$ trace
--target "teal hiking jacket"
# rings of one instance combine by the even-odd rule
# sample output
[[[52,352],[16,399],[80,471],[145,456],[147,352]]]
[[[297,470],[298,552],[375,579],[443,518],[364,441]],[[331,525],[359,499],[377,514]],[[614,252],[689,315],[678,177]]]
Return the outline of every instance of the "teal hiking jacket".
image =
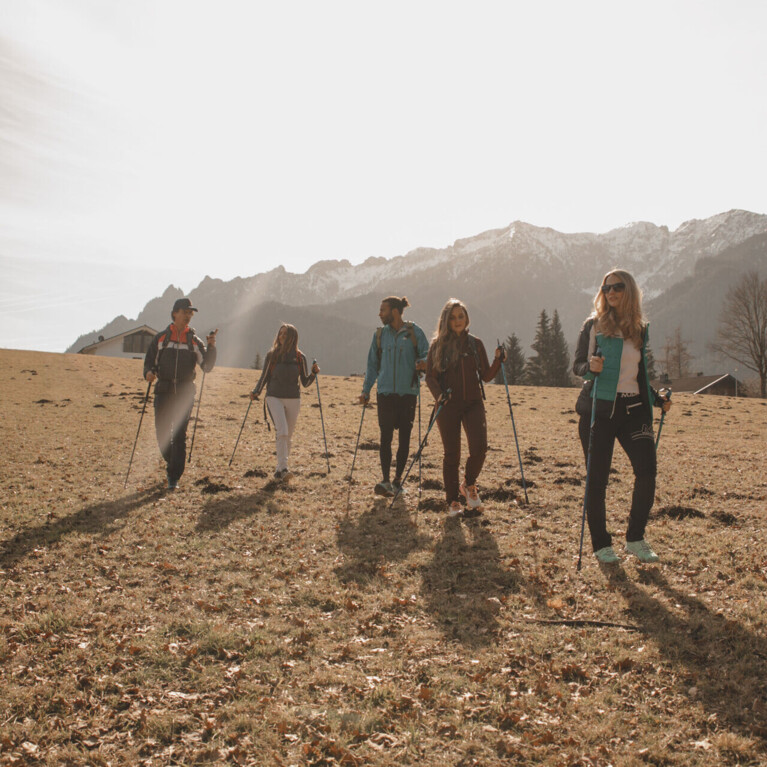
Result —
[[[389,324],[380,329],[381,345],[380,366],[376,331],[373,335],[368,355],[366,373],[361,394],[368,397],[373,386],[377,382],[377,392],[382,395],[393,394],[404,395],[408,394],[417,395],[419,390],[419,383],[415,371],[416,362],[425,361],[428,353],[429,344],[422,329],[413,323],[405,323],[396,334]],[[412,343],[410,329],[415,336],[416,344]]]

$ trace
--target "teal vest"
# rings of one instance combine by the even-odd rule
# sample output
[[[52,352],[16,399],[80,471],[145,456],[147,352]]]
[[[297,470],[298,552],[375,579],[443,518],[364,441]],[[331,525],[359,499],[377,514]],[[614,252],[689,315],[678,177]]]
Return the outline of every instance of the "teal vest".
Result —
[[[596,333],[596,342],[604,357],[603,369],[598,381],[596,399],[614,402],[617,394],[617,387],[620,375],[620,369],[623,344],[623,339],[618,337],[611,337]],[[648,408],[651,414],[654,397],[646,371],[646,362],[645,358],[647,341],[649,337],[649,324],[646,324],[643,335],[640,356],[640,372],[645,381],[639,380],[640,390],[643,383],[646,388]],[[595,374],[589,372],[585,377],[593,379]]]

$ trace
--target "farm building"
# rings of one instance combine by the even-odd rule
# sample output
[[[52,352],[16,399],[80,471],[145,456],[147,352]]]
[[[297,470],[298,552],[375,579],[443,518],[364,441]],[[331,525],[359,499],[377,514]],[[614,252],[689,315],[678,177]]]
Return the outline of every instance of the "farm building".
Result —
[[[705,376],[701,374],[694,376],[672,379],[667,374],[652,383],[655,388],[670,387],[675,392],[685,392],[697,394],[709,394],[731,396],[741,396],[745,391],[742,383],[730,374],[725,374]]]
[[[102,356],[130,358],[142,358],[149,346],[152,339],[158,332],[146,324],[105,339],[101,335],[98,341],[82,348],[78,353]]]

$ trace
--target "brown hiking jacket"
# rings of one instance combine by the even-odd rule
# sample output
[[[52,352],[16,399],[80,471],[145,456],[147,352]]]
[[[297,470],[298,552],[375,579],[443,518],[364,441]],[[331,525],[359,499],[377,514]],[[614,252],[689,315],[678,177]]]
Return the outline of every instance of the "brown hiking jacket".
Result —
[[[474,350],[470,342],[468,331],[464,331],[459,341],[459,359],[442,372],[437,369],[432,351],[434,346],[430,350],[427,359],[426,383],[436,400],[449,388],[451,392],[451,401],[471,401],[482,399],[482,393],[479,382],[478,372],[484,382],[492,381],[500,369],[500,359],[494,360],[493,365],[489,363],[485,348],[481,340],[472,335]]]

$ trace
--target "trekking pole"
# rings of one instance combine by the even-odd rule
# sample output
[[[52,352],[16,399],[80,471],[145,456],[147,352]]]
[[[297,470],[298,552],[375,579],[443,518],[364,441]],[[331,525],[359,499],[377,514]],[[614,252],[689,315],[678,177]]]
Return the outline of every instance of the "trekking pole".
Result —
[[[246,413],[244,418],[234,447],[233,452],[228,465],[231,467],[237,447],[249,413],[253,400],[250,400]]]
[[[582,556],[587,506],[587,502],[592,452],[592,443],[595,419],[597,386],[599,377],[599,374],[595,374],[592,390],[592,406],[591,411],[589,437],[587,453],[587,467],[582,514],[582,520],[580,538],[579,555],[578,559],[577,570],[581,571]],[[602,356],[598,345],[595,351],[595,356]]]
[[[317,387],[317,391],[320,413],[325,449],[325,454],[327,462],[328,474],[329,476],[330,472],[329,455],[326,437],[322,407],[320,394],[319,379],[317,374],[315,380]],[[318,362],[314,358],[312,368]]]
[[[421,379],[419,373],[418,378],[418,433],[419,445],[421,441]],[[419,485],[418,489],[419,505],[422,497],[422,459],[419,455]]]
[[[149,382],[144,400],[136,436],[133,447],[124,483],[124,488],[127,487],[127,483],[133,460],[141,426],[146,408],[152,384],[152,382]]]
[[[189,452],[188,456],[187,461],[191,463],[192,454],[196,432],[199,415],[200,405],[203,391],[204,387],[205,375],[205,371],[203,371],[203,375],[201,383],[200,393],[197,405],[197,408],[195,416],[195,420]]]
[[[192,454],[196,432],[199,415],[200,406],[204,387],[206,371],[203,368],[203,374],[195,418],[195,423],[193,429],[192,437],[187,461],[191,463]],[[218,332],[218,328],[215,329],[217,330],[208,332],[208,337],[215,336]]]
[[[527,489],[517,434],[513,412],[506,375],[505,366],[505,362],[502,362],[501,367],[502,375],[506,393],[508,406],[510,414],[518,457],[520,468],[522,482],[526,504],[529,503]],[[498,347],[501,346],[499,338],[497,340]]]
[[[352,482],[352,478],[361,434],[365,412],[367,405],[363,402],[362,409],[362,413],[359,426],[352,463],[350,471],[347,495],[346,510],[348,512]]]
[[[661,415],[658,431],[655,443],[656,452],[658,447],[666,412],[662,410]],[[659,390],[659,394],[667,401],[669,401],[671,397],[672,391],[670,387],[668,388],[663,388]]]
[[[391,509],[394,503],[399,496],[416,460],[420,460],[421,455],[425,446],[426,446],[429,434],[438,416],[448,399],[452,389],[448,389],[444,395],[435,404],[435,410],[431,416],[429,425],[416,453],[413,457],[407,470],[401,481],[399,486],[388,508]]]

